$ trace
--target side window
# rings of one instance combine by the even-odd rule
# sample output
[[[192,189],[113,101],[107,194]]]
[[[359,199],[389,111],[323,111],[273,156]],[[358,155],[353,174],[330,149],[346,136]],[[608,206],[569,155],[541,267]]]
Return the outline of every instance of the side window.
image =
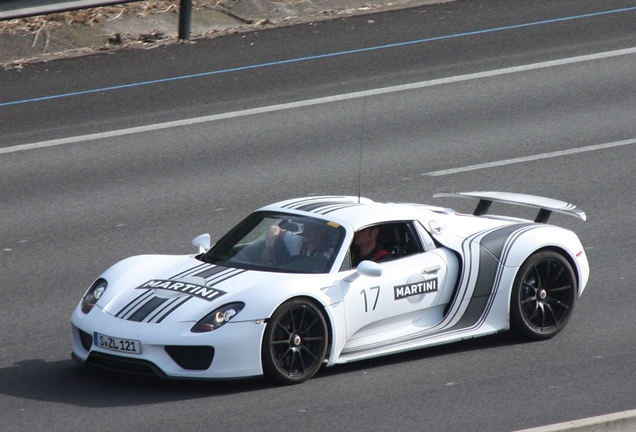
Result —
[[[354,268],[352,260],[352,250],[351,252],[352,247],[350,247],[346,254],[346,255],[343,261],[339,270],[341,272],[353,269]]]
[[[396,222],[394,223],[380,225],[380,233],[378,236],[378,240],[391,255],[396,259],[425,251],[414,227],[411,222]]]
[[[404,257],[415,254],[424,252],[425,250],[415,227],[412,222],[390,222],[366,227],[356,232],[347,258],[344,263],[351,263],[351,268],[355,268],[363,260],[371,260],[379,263]]]

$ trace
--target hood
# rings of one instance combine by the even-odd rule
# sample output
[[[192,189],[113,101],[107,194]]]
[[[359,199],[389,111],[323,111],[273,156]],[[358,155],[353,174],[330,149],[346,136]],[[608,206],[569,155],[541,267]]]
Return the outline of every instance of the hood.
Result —
[[[282,278],[293,276],[279,273],[271,273],[226,267],[203,263],[192,256],[159,256],[155,255],[130,258],[117,264],[103,274],[102,278],[108,280],[108,288],[97,304],[106,313],[123,320],[148,323],[171,323],[189,321],[195,322],[219,306],[234,301],[245,301],[245,296],[238,296],[246,290],[267,283],[275,277],[279,283]]]

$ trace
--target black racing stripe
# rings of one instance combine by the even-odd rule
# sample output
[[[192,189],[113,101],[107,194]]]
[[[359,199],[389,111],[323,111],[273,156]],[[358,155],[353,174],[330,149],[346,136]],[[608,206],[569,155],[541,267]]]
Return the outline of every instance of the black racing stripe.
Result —
[[[472,245],[474,240],[485,234],[485,232],[479,232],[464,239],[461,248],[461,254],[463,258],[459,279],[457,282],[457,291],[454,295],[448,310],[449,312],[440,324],[441,328],[445,328],[445,323],[453,321],[459,312],[459,307],[463,302],[466,297],[469,283],[472,280],[473,266]]]
[[[175,305],[171,308],[164,314],[158,319],[154,322],[159,323],[160,323],[168,316],[178,308],[181,306],[193,297],[189,296],[184,299]]]
[[[499,229],[485,236],[481,241],[481,245],[488,249],[500,262],[502,259],[504,249],[511,235],[520,230],[529,226],[534,226],[534,224],[517,224],[511,225]]]
[[[169,299],[165,298],[154,297],[143,305],[143,306],[134,312],[127,320],[133,321],[140,322],[144,320],[147,316]]]
[[[350,203],[352,204],[344,204],[335,206],[331,206],[331,208],[321,210],[319,213],[323,215],[345,208],[351,207],[359,205],[360,204],[354,203]]]
[[[470,327],[476,324],[484,315],[490,302],[489,298],[493,293],[498,273],[499,267],[503,265],[501,262],[504,251],[509,240],[512,235],[532,224],[514,224],[498,229],[484,236],[480,243],[479,262],[478,272],[474,290],[467,308],[460,320],[451,329],[456,329]]]
[[[171,277],[170,279],[176,279],[186,277],[193,273],[195,273],[200,270],[209,268],[212,265],[208,263],[203,263],[195,266],[176,275]]]
[[[228,267],[219,266],[215,266],[213,267],[205,270],[199,273],[195,274],[196,277],[200,277],[205,279],[224,271],[228,269]]]
[[[293,201],[285,205],[281,206],[281,208],[292,208],[300,202],[304,202],[304,200],[300,200],[298,201]]]
[[[466,310],[458,322],[453,327],[453,329],[469,327],[475,324],[483,314],[488,302],[488,298],[492,293],[494,286],[494,282],[497,271],[500,264],[498,260],[488,251],[481,247],[480,254],[480,260],[476,284],[473,293]]]
[[[152,322],[154,319],[168,308],[170,308],[173,304],[177,303],[182,300],[183,300],[184,297],[178,297],[169,300],[159,307],[155,309],[151,315],[149,314],[147,318],[147,322]]]
[[[218,284],[234,277],[246,272],[247,270],[242,269],[234,272],[233,273],[217,279],[207,281],[206,285],[209,286],[213,287]]]
[[[306,199],[301,199],[295,200],[281,207],[284,208],[294,208],[297,206],[303,205],[303,203],[322,202],[324,202],[324,198],[304,198]]]
[[[479,251],[479,265],[477,277],[474,290],[473,291],[472,297],[482,297],[490,295],[493,291],[494,283],[499,266],[501,265],[500,260],[491,253],[486,248],[481,247]]]
[[[501,254],[500,259],[501,262],[504,263],[507,261],[508,257],[511,252],[514,245],[518,238],[530,230],[539,228],[540,226],[536,224],[527,224],[524,229],[520,229],[511,236],[509,240]]]
[[[122,317],[136,306],[141,302],[151,295],[151,292],[154,292],[154,290],[145,290],[131,301],[114,316],[120,318]]]
[[[318,209],[335,205],[339,205],[346,204],[346,200],[345,202],[341,201],[319,201],[321,202],[312,203],[304,205],[297,207],[297,210],[305,211],[307,212],[311,212],[317,209]]]

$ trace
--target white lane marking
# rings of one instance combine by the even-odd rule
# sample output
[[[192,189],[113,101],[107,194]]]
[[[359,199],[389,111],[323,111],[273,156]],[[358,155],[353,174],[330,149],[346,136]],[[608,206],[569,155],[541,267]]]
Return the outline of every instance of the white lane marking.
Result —
[[[584,147],[552,152],[517,158],[503,160],[487,163],[472,165],[450,169],[423,173],[419,176],[441,176],[477,170],[503,166],[525,162],[536,161],[536,160],[552,158],[561,156],[587,152],[604,149],[629,145],[636,144],[636,138],[627,140],[588,146]]]
[[[602,59],[632,54],[636,53],[636,47],[632,48],[612,51],[526,65],[426,81],[344,94],[295,102],[275,105],[220,114],[155,124],[112,131],[44,141],[8,147],[0,148],[0,154],[4,154],[96,140],[184,126],[265,113],[292,109],[353,99],[441,85],[504,75]]]

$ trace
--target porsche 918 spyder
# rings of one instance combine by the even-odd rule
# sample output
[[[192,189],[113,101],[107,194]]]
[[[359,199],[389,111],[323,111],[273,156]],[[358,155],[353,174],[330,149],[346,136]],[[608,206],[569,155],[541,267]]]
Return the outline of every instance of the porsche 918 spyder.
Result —
[[[421,204],[377,203],[365,198],[341,196],[307,197],[272,204],[255,211],[211,246],[207,233],[192,240],[199,253],[179,256],[146,255],[127,258],[108,269],[91,284],[72,314],[73,358],[82,364],[165,378],[222,379],[264,375],[286,385],[309,380],[320,368],[507,331],[535,341],[552,337],[564,329],[589,278],[589,267],[584,249],[574,232],[546,222],[553,211],[586,220],[585,213],[573,205],[553,199],[506,192],[437,193],[434,197],[461,197],[479,200],[473,214],[460,213],[448,208]],[[487,213],[493,201],[537,208],[535,221]]]

